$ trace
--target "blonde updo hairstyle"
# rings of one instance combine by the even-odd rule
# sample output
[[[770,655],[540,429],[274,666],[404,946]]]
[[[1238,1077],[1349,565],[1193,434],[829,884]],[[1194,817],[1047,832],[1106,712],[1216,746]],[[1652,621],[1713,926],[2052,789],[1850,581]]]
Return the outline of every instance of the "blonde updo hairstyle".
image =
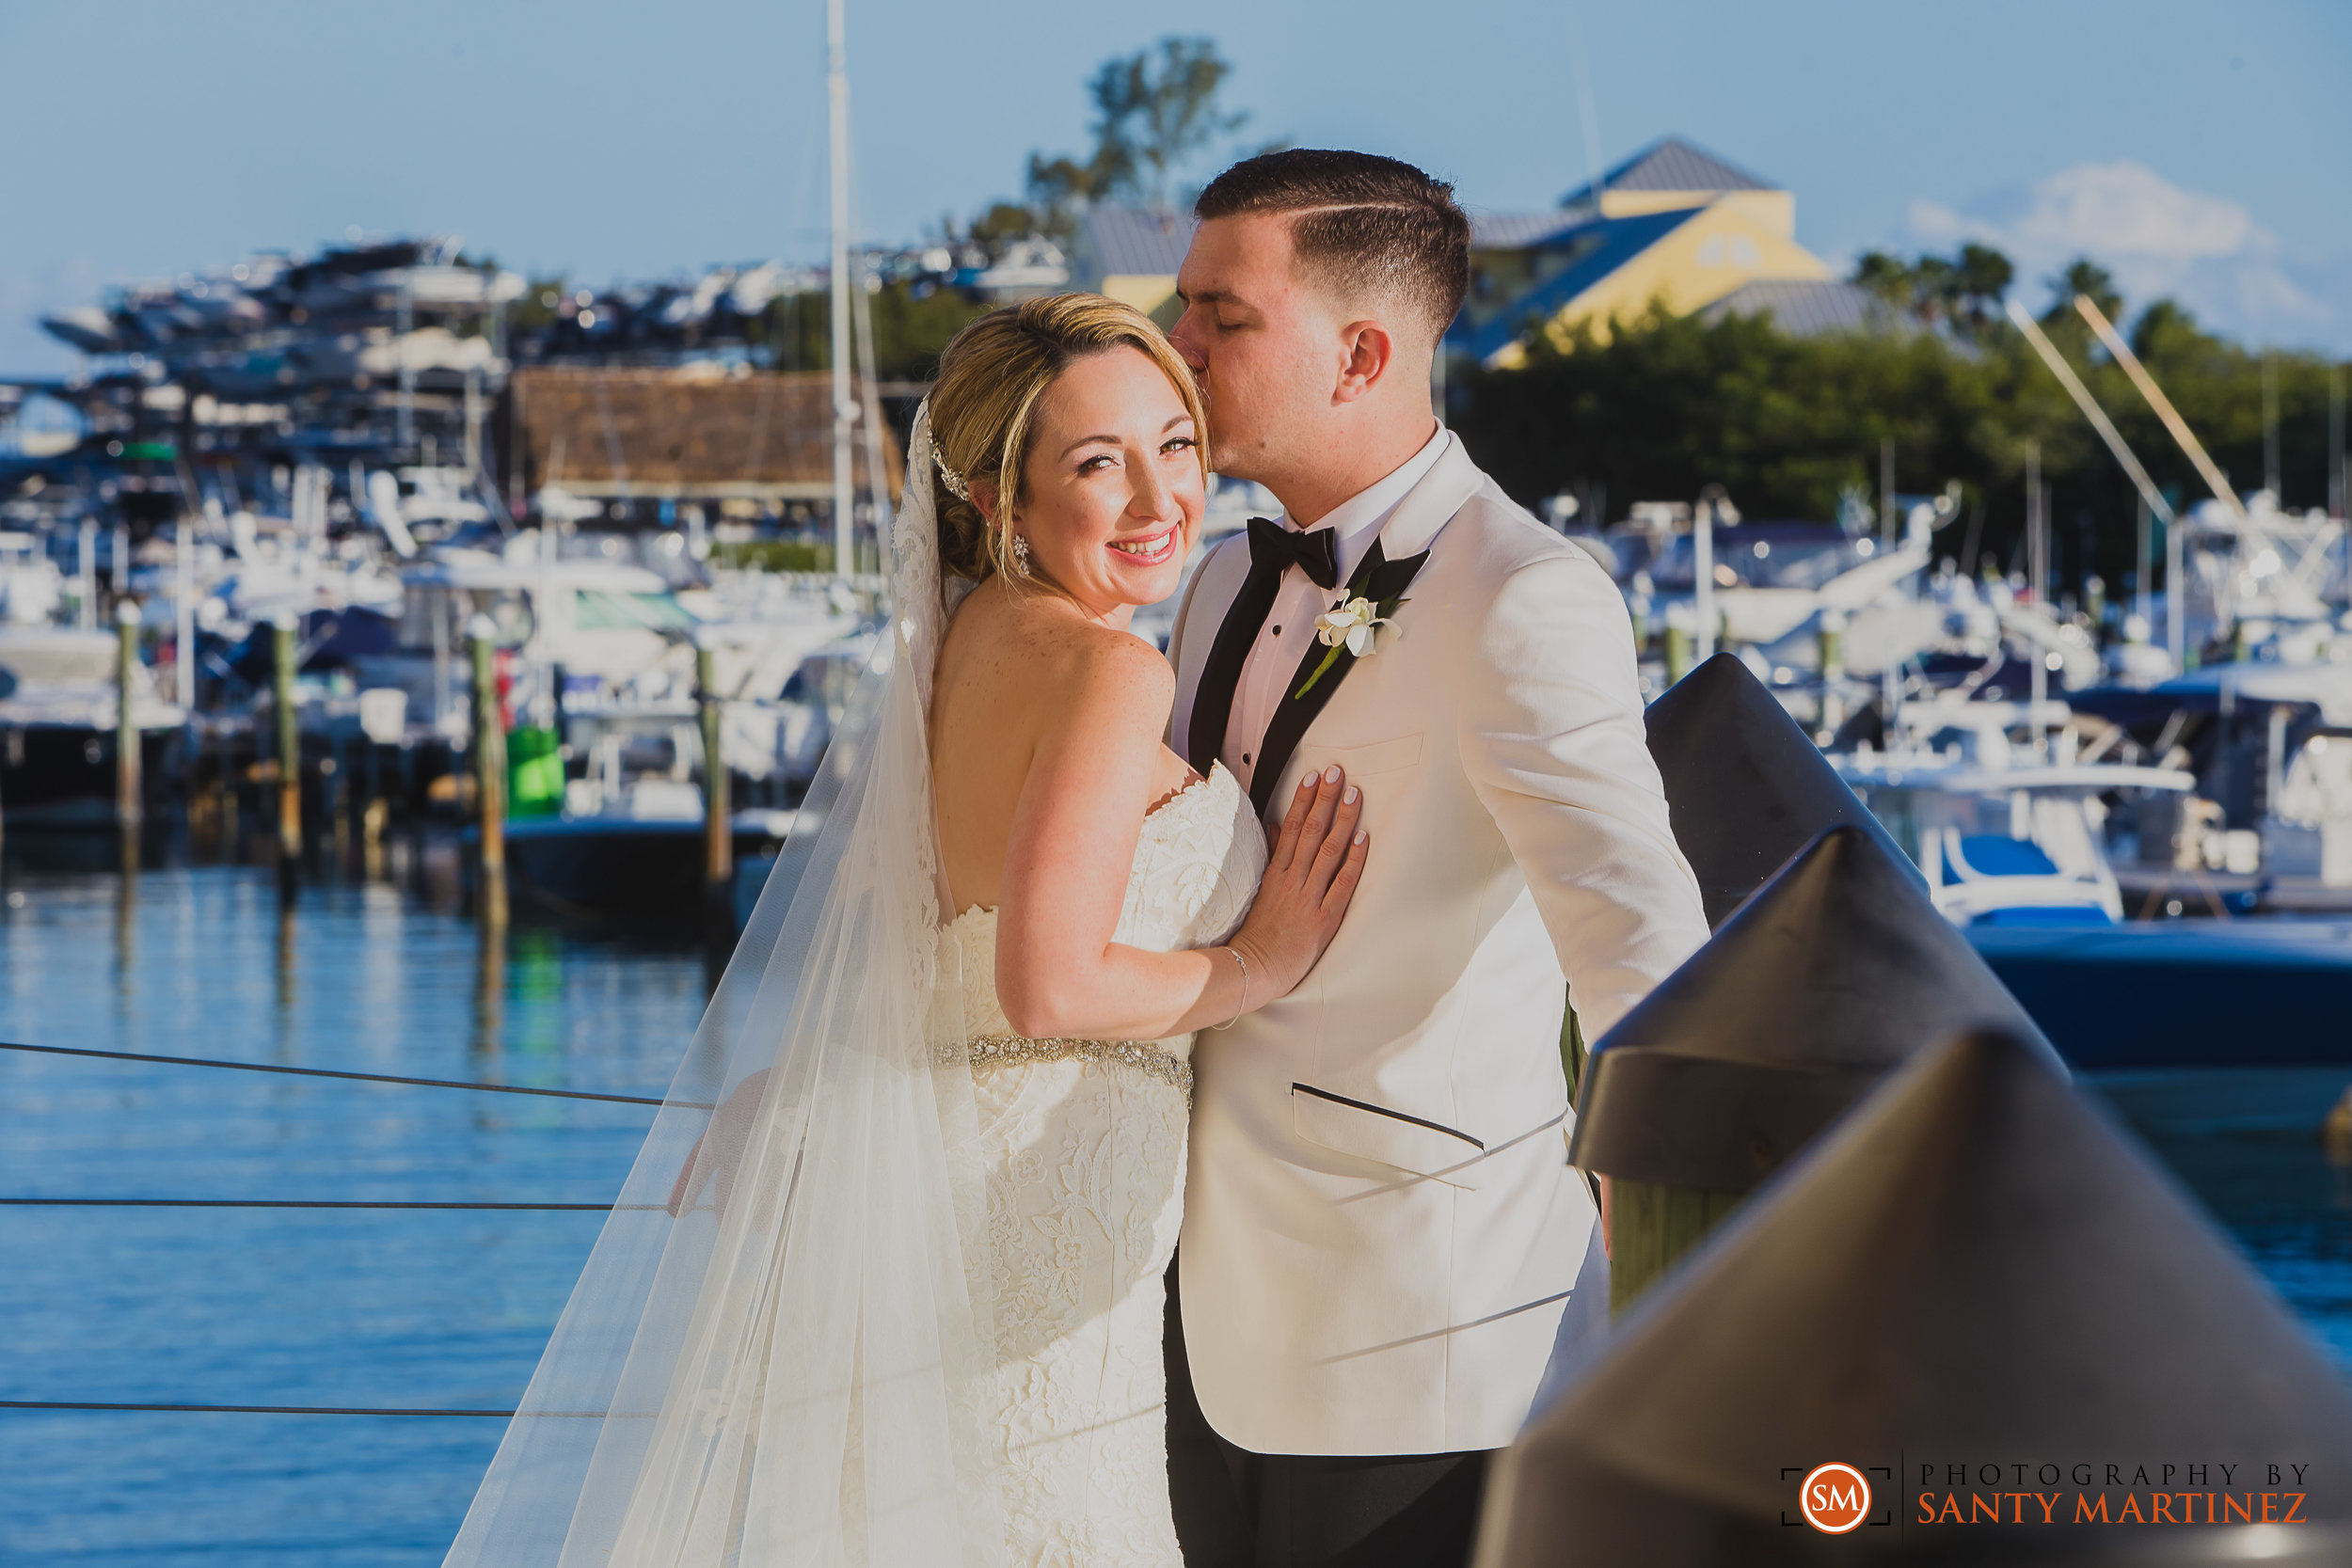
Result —
[[[995,310],[968,325],[945,349],[929,404],[937,467],[930,474],[943,567],[975,582],[1002,572],[1012,582],[1010,534],[1002,518],[1018,495],[1034,435],[1035,409],[1043,393],[1073,363],[1123,345],[1135,348],[1157,363],[1185,404],[1200,438],[1198,450],[1206,478],[1206,416],[1189,369],[1157,326],[1135,307],[1097,294],[1069,293],[1033,299]],[[974,500],[953,489],[938,468],[954,473],[967,493],[980,481],[996,486],[998,517],[993,522]]]

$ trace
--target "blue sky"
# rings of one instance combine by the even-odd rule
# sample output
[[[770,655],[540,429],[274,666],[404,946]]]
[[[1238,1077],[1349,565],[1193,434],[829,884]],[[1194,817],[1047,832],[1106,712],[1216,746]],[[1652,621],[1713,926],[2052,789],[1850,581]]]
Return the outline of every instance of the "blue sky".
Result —
[[[1453,179],[1472,206],[1515,210],[1549,204],[1588,167],[1577,84],[1581,52],[1605,162],[1677,131],[1797,192],[1800,239],[1839,261],[1870,245],[1947,247],[1973,235],[2010,248],[2038,304],[2042,275],[2084,249],[2116,269],[2136,299],[2175,292],[2206,318],[2251,339],[2352,351],[2352,7],[2336,0],[1978,0],[1961,7],[1898,0],[1202,0],[1167,8],[1076,0],[849,0],[863,228],[890,241],[1016,190],[1025,153],[1085,145],[1084,79],[1099,61],[1173,31],[1212,35],[1237,67],[1230,90],[1254,138],[1359,146],[1407,157]],[[105,283],[229,262],[255,248],[307,249],[350,230],[454,231],[505,261],[593,281],[679,272],[708,261],[818,255],[822,246],[823,1],[411,0],[398,8],[287,0],[0,0],[0,371],[61,371],[72,361],[31,325],[36,310],[93,299]]]

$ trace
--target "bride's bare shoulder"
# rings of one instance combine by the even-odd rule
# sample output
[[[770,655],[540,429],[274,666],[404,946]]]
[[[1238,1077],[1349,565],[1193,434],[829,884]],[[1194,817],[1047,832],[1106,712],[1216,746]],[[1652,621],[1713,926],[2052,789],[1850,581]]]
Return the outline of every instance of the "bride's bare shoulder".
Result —
[[[1127,632],[1089,623],[1064,621],[1041,630],[1036,641],[1041,661],[1051,669],[1050,687],[1070,707],[1120,714],[1147,729],[1163,726],[1175,691],[1175,673],[1163,655],[1150,643]],[[1101,712],[1089,711],[1089,718],[1102,718]]]
[[[1108,721],[1153,731],[1164,727],[1174,696],[1175,673],[1161,652],[1135,635],[1080,619],[1050,604],[993,591],[993,583],[974,593],[948,632],[947,663],[1012,696],[1051,727],[1094,727]]]

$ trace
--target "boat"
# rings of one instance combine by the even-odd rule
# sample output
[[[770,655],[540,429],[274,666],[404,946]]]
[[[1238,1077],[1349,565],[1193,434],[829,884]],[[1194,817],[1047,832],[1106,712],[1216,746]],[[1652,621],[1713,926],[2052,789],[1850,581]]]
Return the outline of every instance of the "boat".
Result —
[[[2066,704],[1959,700],[1909,704],[1899,709],[1889,750],[1866,745],[1832,757],[1833,764],[1920,867],[1936,908],[1958,927],[2116,925],[2126,916],[2122,889],[2106,850],[2110,827],[2123,828],[2109,802],[2111,797],[2186,796],[2196,778],[2185,770],[2086,759],[2077,747]],[[2034,737],[2022,746],[2010,738],[2016,730]]]
[[[690,782],[660,779],[636,782],[592,813],[516,818],[505,825],[505,852],[511,890],[518,898],[562,917],[652,921],[691,919],[705,903],[705,813],[700,787]],[[731,864],[771,863],[791,832],[797,814],[790,809],[751,808],[730,814]]]
[[[9,828],[111,829],[118,821],[119,642],[114,633],[61,626],[0,624],[0,808]],[[133,720],[140,737],[141,779],[152,778],[184,720],[183,709],[156,696],[149,669],[135,664]]]
[[[2230,900],[2239,911],[2352,913],[2352,662],[2234,661],[2205,666],[2143,689],[2113,684],[2072,695],[2075,707],[2113,724],[2140,750],[2194,772],[2198,787],[2173,829],[2169,852],[2142,855],[2142,865],[2122,871],[2126,894],[2191,911]]]
[[[118,634],[56,623],[67,597],[62,576],[27,533],[0,532],[0,809],[8,827],[110,829],[118,822],[117,743],[120,719]],[[150,778],[183,721],[183,710],[159,697],[148,667],[134,664],[132,718],[141,738],[141,779]]]

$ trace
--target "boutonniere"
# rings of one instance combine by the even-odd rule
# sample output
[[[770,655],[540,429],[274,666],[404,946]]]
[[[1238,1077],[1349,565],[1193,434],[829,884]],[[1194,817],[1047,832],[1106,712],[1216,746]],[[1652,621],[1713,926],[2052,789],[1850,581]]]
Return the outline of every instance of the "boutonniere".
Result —
[[[1347,597],[1319,617],[1314,626],[1316,638],[1329,650],[1293,696],[1302,699],[1338,660],[1343,647],[1351,657],[1363,658],[1379,650],[1384,627],[1386,640],[1392,642],[1402,636],[1402,628],[1391,624],[1394,611],[1407,599],[1394,596],[1375,603],[1362,596]]]

